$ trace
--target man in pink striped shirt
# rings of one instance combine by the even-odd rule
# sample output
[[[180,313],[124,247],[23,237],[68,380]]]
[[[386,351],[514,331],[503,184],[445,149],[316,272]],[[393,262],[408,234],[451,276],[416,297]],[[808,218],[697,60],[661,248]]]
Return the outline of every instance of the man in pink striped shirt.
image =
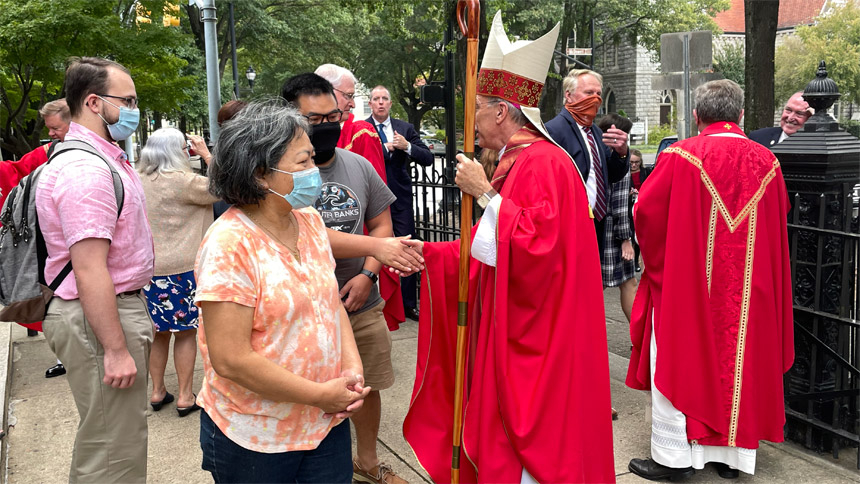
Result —
[[[146,420],[148,359],[154,330],[140,289],[153,277],[153,242],[145,212],[145,199],[140,181],[116,142],[125,140],[137,126],[139,117],[135,87],[126,67],[101,58],[73,58],[66,71],[65,89],[72,120],[65,141],[76,140],[90,144],[102,157],[78,149],[57,155],[43,171],[36,193],[36,206],[48,253],[44,278],[51,282],[70,260],[74,269],[56,290],[43,325],[47,343],[68,368],[68,381],[80,415],[70,473],[69,482],[146,482],[147,432]],[[122,180],[124,199],[120,213],[108,161],[113,165]]]

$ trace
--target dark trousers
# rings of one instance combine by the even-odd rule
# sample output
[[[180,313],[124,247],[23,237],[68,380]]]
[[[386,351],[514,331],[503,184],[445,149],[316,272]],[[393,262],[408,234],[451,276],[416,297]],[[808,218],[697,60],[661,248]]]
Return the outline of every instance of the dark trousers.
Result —
[[[270,454],[249,450],[236,444],[222,433],[205,411],[201,411],[200,442],[203,453],[202,468],[210,472],[215,483],[351,483],[353,474],[351,451],[351,442],[349,421],[345,421],[333,428],[315,450],[297,451]]]
[[[598,249],[601,266],[603,265],[604,253],[605,239],[604,241],[605,224],[605,217],[599,221],[595,218],[594,221],[596,237],[597,237]]]

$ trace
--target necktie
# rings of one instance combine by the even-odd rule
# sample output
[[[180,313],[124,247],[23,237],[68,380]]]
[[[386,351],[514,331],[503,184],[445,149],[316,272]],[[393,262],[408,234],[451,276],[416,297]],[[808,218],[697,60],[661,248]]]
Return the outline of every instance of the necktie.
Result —
[[[377,130],[380,138],[383,145],[388,142],[384,129],[384,124],[380,123],[377,126]]]
[[[603,219],[607,212],[606,190],[601,163],[594,138],[591,126],[584,126],[585,133],[586,132],[592,158],[592,168],[595,174],[597,192],[595,204],[593,208],[595,218],[598,222]]]

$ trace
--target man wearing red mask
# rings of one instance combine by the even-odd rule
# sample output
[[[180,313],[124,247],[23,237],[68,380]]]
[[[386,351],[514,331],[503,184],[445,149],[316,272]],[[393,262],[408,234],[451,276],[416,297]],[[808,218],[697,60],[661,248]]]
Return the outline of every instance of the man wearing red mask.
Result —
[[[546,123],[546,129],[555,141],[567,151],[577,165],[586,185],[586,191],[594,219],[600,255],[602,261],[605,221],[611,184],[620,181],[629,170],[628,159],[627,134],[613,126],[604,133],[595,125],[593,121],[602,102],[602,76],[594,71],[582,69],[573,69],[566,77],[563,82],[565,102],[564,109],[554,118]]]

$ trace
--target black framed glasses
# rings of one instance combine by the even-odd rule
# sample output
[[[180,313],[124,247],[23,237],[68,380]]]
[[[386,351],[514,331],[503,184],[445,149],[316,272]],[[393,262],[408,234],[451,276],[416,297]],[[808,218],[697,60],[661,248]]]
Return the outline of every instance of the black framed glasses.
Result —
[[[339,122],[341,119],[343,113],[340,109],[336,109],[326,114],[311,113],[303,116],[307,120],[310,125],[316,125],[320,124],[324,122]]]
[[[336,91],[342,94],[346,99],[351,101],[354,100],[355,96],[355,92],[351,93],[348,93],[339,89],[335,88],[332,88]]]
[[[101,97],[105,97],[122,100],[129,109],[135,109],[138,104],[138,99],[135,97],[127,97],[117,96],[105,94],[96,94]]]

